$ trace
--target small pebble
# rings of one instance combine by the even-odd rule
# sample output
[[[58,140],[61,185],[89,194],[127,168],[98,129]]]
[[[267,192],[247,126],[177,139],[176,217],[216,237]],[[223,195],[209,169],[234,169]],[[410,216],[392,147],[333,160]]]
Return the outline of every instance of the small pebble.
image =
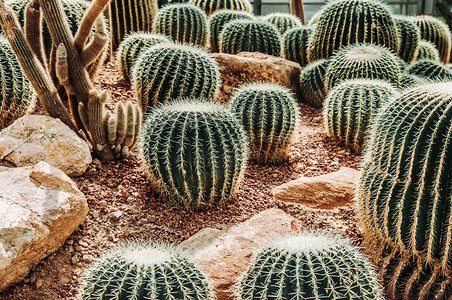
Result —
[[[78,263],[80,260],[78,256],[79,255],[76,255],[72,256],[71,261],[73,265],[74,263],[74,265]]]
[[[39,278],[38,280],[37,278],[35,285],[37,290],[38,289],[43,285],[43,279]]]
[[[96,259],[93,255],[87,254],[86,254],[82,256],[82,261],[86,263],[90,263],[94,261]]]
[[[118,211],[113,212],[111,215],[114,220],[118,220],[123,214],[123,212],[118,210]]]

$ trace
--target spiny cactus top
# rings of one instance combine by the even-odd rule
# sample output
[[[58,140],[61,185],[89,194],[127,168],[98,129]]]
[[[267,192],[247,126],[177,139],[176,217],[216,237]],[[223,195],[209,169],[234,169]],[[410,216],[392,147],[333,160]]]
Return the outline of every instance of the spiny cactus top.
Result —
[[[235,54],[245,51],[252,52],[259,52],[275,56],[280,56],[281,48],[281,41],[278,29],[273,25],[265,21],[249,20],[236,20],[228,23],[221,32],[220,39],[220,51],[224,53]]]
[[[450,68],[443,64],[434,60],[428,59],[423,59],[417,61],[411,65],[408,70],[408,73],[414,75],[418,76],[422,78],[429,79],[435,81],[452,81],[452,71]]]
[[[250,149],[252,158],[261,164],[278,164],[287,161],[292,139],[299,117],[299,110],[298,105],[289,89],[275,84],[263,83],[250,83],[240,87],[233,96],[231,100],[231,109],[239,118],[244,126],[250,140]]]
[[[143,145],[143,154],[149,173],[149,177],[154,188],[158,190],[167,201],[180,208],[190,210],[197,210],[215,206],[231,199],[236,193],[244,175],[249,152],[246,133],[236,116],[224,105],[206,100],[192,98],[175,100],[154,109],[143,125],[142,137]]]
[[[123,246],[118,246],[105,255],[89,269],[84,279],[82,293],[82,300],[98,300],[102,299],[117,300],[144,299],[166,299],[189,300],[214,300],[215,296],[204,274],[176,247],[162,244],[142,244],[134,243]]]
[[[193,4],[176,4],[168,5],[159,10],[155,17],[153,24],[153,32],[165,35],[169,37],[174,41],[182,43],[188,43],[203,46],[205,46],[207,39],[207,17],[203,11],[198,7]]]
[[[325,78],[328,67],[331,60],[323,59],[308,65],[302,69],[300,76],[300,82],[302,93],[302,97],[307,104],[313,107],[317,108],[321,108],[326,95],[325,92]]]
[[[296,236],[291,235],[274,240],[261,250],[246,273],[241,277],[238,293],[238,298],[244,300],[267,299],[317,299],[321,300],[342,299],[383,300],[383,293],[376,274],[367,258],[362,254],[346,240],[339,237],[320,233],[309,233]]]
[[[308,40],[312,32],[313,28],[309,26],[301,26],[289,30],[283,35],[282,40],[282,56],[287,59],[299,63],[303,68],[307,63],[307,52]]]
[[[252,8],[251,3],[247,0],[189,0],[189,2],[200,7],[208,16],[212,14],[217,11],[226,9],[231,10],[240,11],[244,11],[250,13],[252,12]]]
[[[420,40],[420,33],[419,29],[410,18],[403,16],[398,15],[393,17],[394,19],[398,35],[399,50],[398,54],[405,62],[410,63],[415,60],[416,56],[418,52],[418,48]]]
[[[362,172],[357,199],[359,206],[359,218],[364,230],[365,243],[369,252],[378,264],[392,299],[447,299],[452,293],[452,206],[450,205],[452,197],[452,82],[441,82],[417,87],[406,91],[392,101],[377,118],[371,132],[368,146],[362,162]]]
[[[440,62],[440,58],[439,51],[437,50],[435,45],[430,42],[421,39],[419,43],[419,47],[418,54],[416,58],[417,60],[426,59],[431,59]]]
[[[267,15],[262,19],[274,25],[278,28],[281,35],[282,35],[287,31],[295,27],[299,27],[303,25],[301,21],[298,17],[291,14],[283,13],[274,13]]]
[[[309,44],[308,53],[308,61],[312,62],[322,58],[328,58],[337,50],[344,46],[364,42],[371,43],[384,46],[390,49],[395,53],[398,53],[398,46],[397,33],[394,22],[389,11],[384,5],[377,1],[373,0],[337,0],[327,5],[324,9],[317,23]]]

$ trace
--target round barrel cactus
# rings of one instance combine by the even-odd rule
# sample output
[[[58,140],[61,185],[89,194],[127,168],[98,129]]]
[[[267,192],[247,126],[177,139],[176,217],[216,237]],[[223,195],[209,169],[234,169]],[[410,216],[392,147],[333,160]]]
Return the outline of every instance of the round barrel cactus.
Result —
[[[356,247],[352,246],[348,240],[323,233],[306,233],[301,235],[290,235],[275,239],[263,248],[259,252],[246,273],[241,277],[237,294],[240,300],[271,299],[346,299],[379,300],[384,299],[378,276],[368,260]]]
[[[143,150],[143,155],[149,172],[149,176],[152,186],[158,190],[165,200],[180,208],[194,211],[214,206],[228,201],[234,196],[243,178],[249,151],[246,134],[240,122],[228,108],[221,104],[199,99],[178,99],[162,105],[152,111],[144,123],[142,132]]]
[[[117,300],[142,299],[167,299],[190,300],[214,300],[215,296],[204,274],[190,260],[185,257],[184,253],[174,246],[154,243],[148,244],[131,243],[123,246],[118,246],[106,254],[89,269],[84,279],[81,298],[85,300],[98,300],[102,299]]]
[[[377,45],[381,45],[391,49],[394,53],[398,53],[398,44],[397,31],[391,15],[387,8],[382,3],[372,0],[337,0],[327,5],[324,9],[317,22],[309,43],[308,52],[308,61],[312,62],[324,58],[328,58],[333,55],[335,51],[345,46],[358,43],[371,43]]]
[[[153,32],[165,35],[169,37],[176,42],[193,44],[203,46],[205,46],[207,39],[207,17],[201,9],[195,5],[182,3],[184,4],[176,4],[168,5],[159,10],[156,15],[153,24]]]
[[[283,13],[273,13],[267,15],[262,19],[276,26],[278,29],[281,35],[282,35],[289,30],[295,27],[299,27],[303,25],[300,19],[296,16],[291,14]]]
[[[362,162],[362,173],[357,198],[359,209],[359,218],[364,232],[364,243],[382,275],[389,299],[449,299],[452,294],[452,206],[450,205],[452,197],[452,81],[423,85],[406,91],[392,101],[377,117],[370,134],[369,144]]]
[[[326,96],[325,89],[325,78],[328,67],[330,61],[324,59],[310,64],[301,70],[300,80],[302,95],[302,97],[305,103],[311,106],[316,108],[320,108],[323,106],[323,102]]]
[[[250,83],[240,87],[233,96],[231,100],[231,109],[240,119],[250,140],[250,152],[251,158],[259,164],[279,164],[287,161],[290,148],[297,123],[299,112],[298,105],[289,89],[275,84],[261,83]]]
[[[399,85],[401,89],[404,89],[416,87],[416,86],[428,83],[428,81],[427,80],[414,75],[403,73],[401,73],[400,80],[400,85]]]
[[[226,10],[244,11],[250,13],[252,12],[252,8],[251,3],[247,0],[189,0],[189,2],[200,7],[208,16],[219,10],[223,10],[228,9]]]
[[[283,35],[282,40],[282,56],[286,59],[299,63],[302,67],[307,65],[307,52],[308,40],[312,32],[312,27],[306,26],[301,26],[289,30]]]
[[[434,60],[440,62],[440,56],[438,50],[437,50],[435,45],[430,42],[423,40],[421,40],[419,44],[419,48],[417,58],[417,60],[425,59],[429,59]]]
[[[420,38],[420,33],[419,29],[412,20],[407,17],[403,16],[393,16],[398,34],[398,39],[399,47],[398,56],[402,58],[405,62],[409,63],[413,62],[416,58],[419,46]]]
[[[395,88],[385,81],[379,80],[356,79],[354,80],[347,80],[335,86],[328,94],[324,102],[323,115],[324,125],[328,136],[338,140],[351,149],[356,152],[361,152],[364,142],[364,140],[372,120],[379,109],[387,104],[398,93]]]
[[[270,55],[276,56],[280,56],[281,48],[281,41],[279,32],[275,26],[264,21],[250,20],[235,20],[228,23],[221,32],[220,39],[220,52],[232,54],[236,54],[240,52],[259,52]]]
[[[452,80],[452,71],[450,68],[443,64],[434,60],[428,59],[423,59],[417,61],[411,65],[408,70],[408,73],[419,77],[435,81],[441,80],[450,81]]]
[[[153,107],[172,98],[189,97],[200,97],[212,100],[219,89],[220,83],[220,75],[218,64],[210,57],[206,51],[200,48],[186,45],[168,44],[159,44],[145,50],[140,56],[134,66],[132,73],[132,88],[138,100],[140,101],[143,111],[147,110],[148,106]]]
[[[221,10],[214,13],[209,17],[208,22],[210,41],[210,48],[212,52],[219,52],[220,48],[219,43],[220,45],[220,36],[221,32],[226,24],[234,20],[242,19],[253,20],[254,16],[248,12],[228,10]]]

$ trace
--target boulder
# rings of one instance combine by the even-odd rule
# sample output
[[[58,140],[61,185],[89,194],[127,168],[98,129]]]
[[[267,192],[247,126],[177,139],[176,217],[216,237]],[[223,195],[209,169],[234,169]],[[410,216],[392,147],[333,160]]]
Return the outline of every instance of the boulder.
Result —
[[[201,269],[212,282],[213,286],[217,293],[218,300],[234,299],[234,286],[241,274],[246,271],[257,250],[273,237],[299,231],[300,227],[297,220],[279,209],[272,208],[264,211],[244,222],[233,226],[226,230],[221,231],[216,229],[207,228],[200,231],[192,237],[181,243],[182,248],[192,254],[192,258],[197,266]]]
[[[90,150],[86,142],[80,138],[77,134],[61,121],[48,116],[36,115],[27,115],[18,119],[12,124],[0,132],[0,158],[11,162],[19,167],[33,165],[40,161],[44,161],[61,170],[70,176],[80,176],[85,172],[92,160]]]
[[[79,190],[76,185],[66,174],[44,162],[40,162],[34,166],[17,168],[0,168],[0,254],[0,291],[22,280],[40,260],[59,249],[65,241],[86,217],[88,210],[88,205],[84,196]]]
[[[292,90],[298,96],[300,87],[299,80],[301,69],[299,64],[282,58],[255,52],[242,52],[236,55],[221,53],[215,53],[210,55],[218,62],[221,74],[222,84],[217,100],[221,102],[228,102],[234,92],[235,89],[246,83],[259,81],[264,82],[276,83],[286,87]]]
[[[352,168],[342,167],[339,171],[323,175],[312,177],[302,177],[283,184],[277,187],[272,190],[274,198],[281,201],[298,203],[312,208],[327,209],[333,209],[339,206],[343,206],[351,203],[360,178],[360,172]]]

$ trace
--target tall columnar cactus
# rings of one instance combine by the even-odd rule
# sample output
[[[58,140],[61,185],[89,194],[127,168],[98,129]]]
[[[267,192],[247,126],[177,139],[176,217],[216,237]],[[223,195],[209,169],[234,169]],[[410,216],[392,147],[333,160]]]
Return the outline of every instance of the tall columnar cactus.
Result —
[[[5,37],[0,35],[0,130],[8,126],[18,118],[32,111],[34,107],[37,98],[33,96],[33,89],[27,78],[25,76],[17,59],[10,46],[8,41]]]
[[[221,32],[220,39],[220,52],[232,54],[236,54],[243,51],[254,52],[259,52],[275,56],[280,56],[281,50],[281,41],[279,32],[275,26],[264,21],[246,20],[236,20],[228,23]]]
[[[289,152],[299,115],[298,105],[289,89],[275,84],[261,83],[251,83],[241,86],[231,99],[231,109],[240,119],[247,133],[250,140],[250,150],[251,158],[261,164],[278,164],[287,161]]]
[[[176,247],[157,243],[147,245],[134,243],[117,247],[106,254],[89,269],[84,279],[81,299],[86,300],[94,300],[107,299],[111,300],[148,299],[208,300],[214,300],[215,296],[204,274]]]
[[[312,32],[312,27],[306,26],[302,26],[289,30],[283,35],[282,40],[282,56],[287,59],[299,63],[302,67],[307,65],[307,52],[308,40]]]
[[[289,30],[295,27],[299,27],[303,25],[301,21],[298,17],[291,14],[283,13],[273,13],[267,15],[262,19],[276,26],[278,29],[281,35],[282,35]]]
[[[359,218],[364,231],[364,238],[367,249],[383,276],[385,286],[391,299],[449,299],[452,294],[452,205],[452,183],[451,179],[452,159],[452,82],[444,82],[425,85],[408,90],[392,101],[377,118],[371,132],[368,146],[362,162],[362,173],[357,198],[359,206]]]
[[[127,36],[121,43],[118,49],[118,59],[120,63],[120,69],[125,80],[130,81],[131,79],[131,72],[133,68],[134,62],[137,60],[141,53],[150,47],[161,43],[170,42],[170,40],[165,36],[157,34],[152,34],[145,32],[135,32]]]
[[[430,42],[424,40],[420,40],[418,54],[416,58],[418,60],[425,59],[429,59],[434,60],[440,62],[440,58],[439,51],[437,50],[435,45]]]
[[[391,53],[387,48],[380,46],[369,44],[359,44],[357,45],[351,45],[343,48],[332,57],[327,71],[325,87],[326,91],[328,91],[337,84],[346,79],[356,79],[360,78],[371,79],[380,79],[385,80],[394,85],[399,86],[400,69],[397,67],[397,61],[396,56]]]
[[[325,89],[325,78],[328,67],[330,60],[326,60],[324,59],[310,64],[303,68],[300,76],[300,80],[302,95],[304,102],[313,107],[317,108],[321,108],[324,100],[326,96]]]
[[[408,70],[408,73],[422,78],[429,79],[434,81],[441,80],[452,81],[452,70],[445,65],[439,62],[433,60],[427,59],[423,59],[417,61],[411,65]]]
[[[151,183],[167,201],[180,208],[190,210],[197,210],[218,205],[231,199],[236,193],[244,175],[249,152],[246,133],[236,116],[224,105],[206,100],[193,98],[173,101],[165,104],[154,110],[145,121],[142,135],[144,159],[148,169]]]
[[[252,8],[251,3],[247,0],[189,0],[189,3],[199,6],[209,16],[215,12],[221,10],[225,10],[225,9],[229,10],[242,11],[250,13],[252,12]]]
[[[398,36],[399,49],[398,54],[405,62],[410,63],[414,61],[418,52],[419,45],[420,39],[420,33],[419,29],[412,20],[407,17],[403,16],[394,16],[395,25],[397,30]]]
[[[431,16],[426,16],[422,15],[413,18],[414,22],[416,23],[420,30],[422,39],[432,42],[435,45],[439,52],[441,61],[446,64],[450,63],[451,48],[452,46],[451,33],[447,25],[443,22]]]
[[[395,53],[398,53],[398,44],[397,31],[391,15],[387,8],[379,2],[372,0],[337,0],[327,5],[324,9],[316,25],[308,47],[308,61],[313,62],[319,59],[327,58],[333,55],[336,50],[348,45],[365,42],[384,46],[390,49]]]
[[[368,259],[347,241],[337,236],[333,236],[322,233],[306,233],[302,235],[290,235],[272,241],[259,252],[246,273],[242,275],[237,293],[240,300],[269,299],[346,299],[379,300],[384,299],[377,275]]]
[[[219,47],[220,41],[220,36],[221,32],[226,24],[234,20],[242,19],[253,20],[254,16],[247,12],[242,11],[226,10],[221,10],[214,13],[209,17],[208,22],[210,42],[210,48],[212,52],[219,52],[220,46]]]
[[[328,94],[324,102],[323,117],[325,128],[329,136],[340,141],[348,147],[357,152],[361,152],[363,146],[364,140],[372,120],[379,109],[387,104],[398,93],[393,86],[386,82],[381,80],[377,80],[357,79],[358,80],[347,80],[342,83],[335,86]]]
[[[153,22],[153,32],[165,35],[169,37],[175,42],[195,44],[196,45],[205,46],[207,39],[207,17],[203,11],[198,7],[193,4],[178,4],[168,5],[158,11]]]
[[[145,112],[148,106],[153,107],[172,98],[189,97],[200,97],[212,100],[219,89],[220,83],[220,74],[218,65],[203,49],[187,45],[167,44],[160,44],[147,49],[139,58],[135,64],[132,73],[132,88]]]

